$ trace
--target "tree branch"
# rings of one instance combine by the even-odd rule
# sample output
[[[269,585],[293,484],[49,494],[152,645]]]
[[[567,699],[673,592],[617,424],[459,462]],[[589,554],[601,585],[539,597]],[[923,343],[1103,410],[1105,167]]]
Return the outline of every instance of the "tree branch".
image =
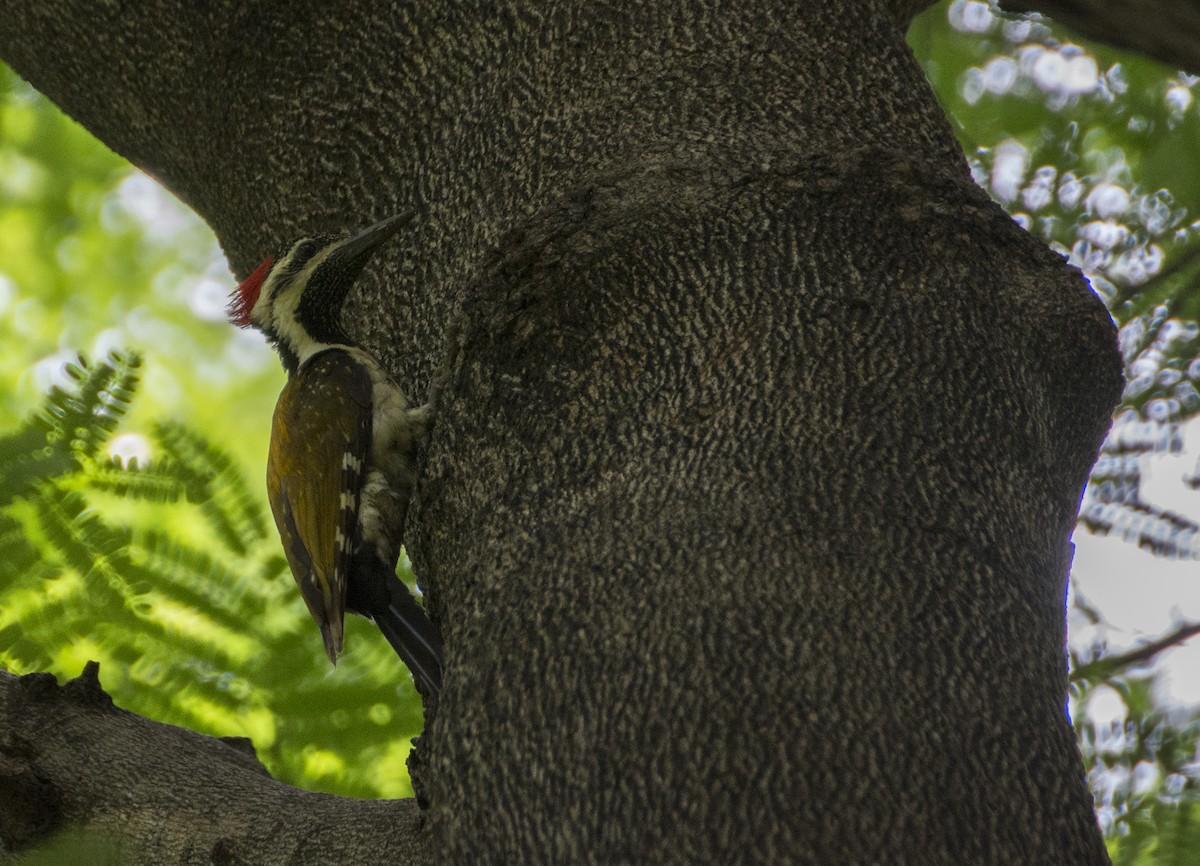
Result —
[[[1200,633],[1200,623],[1192,622],[1183,625],[1161,638],[1126,653],[1104,657],[1075,668],[1069,677],[1072,682],[1099,679],[1113,674],[1120,670],[1146,662],[1162,651],[1183,642]]]
[[[1130,299],[1135,295],[1148,296],[1153,296],[1160,286],[1200,262],[1200,244],[1195,244],[1177,256],[1162,270],[1141,284],[1120,287],[1113,301],[1114,306]]]
[[[1078,31],[1082,35],[1116,47],[1135,51],[1169,65],[1200,74],[1200,2],[1196,0],[1126,0],[1117,4],[1106,0],[1002,0],[1001,6],[1008,12],[1039,12]]]
[[[98,682],[98,664],[89,663],[81,676],[62,687],[47,673],[19,677],[0,670],[0,857],[30,850],[66,828],[119,845],[122,864],[200,863],[317,864],[426,863],[429,859],[422,819],[414,801],[360,801],[298,790],[272,779],[242,741],[213,738],[148,720],[115,707]]]

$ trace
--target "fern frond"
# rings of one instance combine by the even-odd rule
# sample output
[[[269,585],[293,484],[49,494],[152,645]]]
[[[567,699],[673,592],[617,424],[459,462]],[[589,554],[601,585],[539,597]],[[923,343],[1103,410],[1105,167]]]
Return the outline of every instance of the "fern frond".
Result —
[[[1186,559],[1200,559],[1200,525],[1180,514],[1135,500],[1106,500],[1089,496],[1080,511],[1079,522],[1092,533],[1100,535],[1116,534],[1159,557]]]
[[[169,460],[156,461],[143,466],[135,464],[124,466],[115,458],[103,462],[95,461],[87,469],[88,486],[95,491],[114,494],[120,497],[156,503],[175,503],[184,499],[187,492],[187,480],[183,473],[176,471],[175,464]]]
[[[13,587],[19,579],[30,571],[39,559],[37,551],[29,541],[24,528],[18,521],[8,514],[0,512],[0,594]]]
[[[108,526],[89,507],[85,499],[76,492],[63,490],[50,483],[40,485],[32,500],[41,529],[65,564],[89,580],[89,600],[110,615],[122,608],[134,611],[137,601],[136,594],[126,581],[112,568],[111,557],[131,542],[129,529]],[[103,579],[98,581],[88,579],[97,576]]]
[[[128,562],[121,567],[137,582],[151,581],[154,588],[178,602],[204,612],[214,622],[239,632],[247,621],[257,621],[266,606],[266,598],[261,590],[258,573],[236,573],[214,557],[180,542],[163,532],[148,531],[136,534],[134,548]]]
[[[257,486],[252,488],[232,458],[201,435],[177,424],[161,424],[154,433],[159,457],[147,465],[121,465],[103,452],[137,386],[137,356],[115,355],[93,368],[81,362],[68,370],[74,385],[52,391],[39,415],[0,443],[0,663],[18,671],[73,668],[83,657],[100,658],[118,672],[110,686],[137,711],[206,731],[262,734],[268,742],[307,743],[347,767],[346,757],[378,748],[371,708],[397,705],[396,675],[409,682],[384,643],[356,642],[356,652],[331,680],[320,643],[291,581]],[[270,752],[273,768],[294,780],[308,769],[307,760],[291,748]],[[326,775],[349,792],[378,796],[374,782],[352,782],[341,769]],[[388,722],[410,734],[421,726],[415,701]]]
[[[162,423],[155,428],[155,438],[174,464],[186,486],[188,500],[200,506],[202,513],[218,536],[233,552],[244,556],[258,542],[267,537],[265,514],[258,500],[251,492],[244,477],[229,455],[195,433],[178,424]]]
[[[112,352],[106,361],[91,368],[81,357],[78,363],[66,365],[67,375],[79,384],[69,391],[55,385],[47,395],[41,409],[16,432],[0,440],[0,505],[7,504],[24,495],[42,479],[61,476],[80,468],[85,461],[92,460],[111,436],[132,399],[137,384],[140,361],[137,355]]]
[[[46,430],[46,441],[51,444],[65,443],[78,458],[95,456],[112,435],[131,402],[139,380],[141,359],[137,354],[112,351],[104,362],[91,366],[81,356],[77,364],[67,364],[66,373],[79,384],[72,392],[55,386],[47,396],[45,405],[35,421]]]

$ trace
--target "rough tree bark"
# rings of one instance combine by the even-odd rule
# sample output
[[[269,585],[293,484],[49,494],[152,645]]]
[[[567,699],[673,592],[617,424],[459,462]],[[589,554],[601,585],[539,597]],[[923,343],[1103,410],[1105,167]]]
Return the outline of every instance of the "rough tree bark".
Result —
[[[425,393],[437,368],[448,371],[410,527],[409,551],[447,645],[446,691],[428,714],[413,780],[430,805],[414,838],[440,863],[1106,864],[1065,707],[1064,596],[1071,530],[1082,486],[1121,388],[1112,322],[1079,275],[1017,227],[977,187],[886,2],[522,2],[207,4],[187,0],[22,2],[0,1],[0,56],[105,141],[166,183],[214,227],[239,275],[277,242],[301,230],[354,227],[419,201],[427,210],[401,255],[380,263],[343,318],[415,396]],[[237,806],[241,829],[222,828],[222,855],[258,863],[281,802],[244,793],[219,762],[189,797]],[[25,764],[51,773],[54,735],[21,743]],[[357,803],[351,827],[410,821],[408,814]],[[180,817],[189,851],[215,851],[211,827]],[[154,833],[130,824],[130,849],[163,863]],[[342,852],[307,850],[305,863],[347,862]],[[13,754],[10,720],[0,742]]]

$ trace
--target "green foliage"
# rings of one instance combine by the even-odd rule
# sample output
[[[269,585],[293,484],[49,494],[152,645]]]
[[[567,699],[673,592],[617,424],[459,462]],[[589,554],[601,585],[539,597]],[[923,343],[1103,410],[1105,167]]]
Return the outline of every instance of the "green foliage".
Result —
[[[1082,750],[1102,827],[1105,831],[1114,866],[1191,866],[1200,847],[1200,799],[1197,795],[1196,775],[1197,743],[1200,739],[1200,722],[1160,708],[1154,697],[1154,679],[1143,674],[1110,677],[1098,683],[1080,682],[1072,689],[1076,734]],[[1126,712],[1109,723],[1097,723],[1086,710],[1093,699],[1106,690],[1119,699]]]
[[[125,413],[137,380],[140,358],[113,353],[108,364],[102,365],[89,375],[82,362],[67,365],[67,375],[79,385],[77,395],[55,385],[46,399],[43,411],[33,421],[9,436],[0,438],[0,454],[4,457],[0,470],[0,504],[6,504],[23,493],[40,478],[60,475],[94,461],[101,446],[110,438]]]
[[[129,347],[146,359],[146,384],[125,429],[140,434],[161,418],[179,418],[197,429],[221,431],[223,448],[242,466],[263,465],[270,410],[283,382],[278,361],[257,335],[230,327],[223,311],[232,280],[213,234],[186,207],[101,144],[0,64],[0,418],[17,419],[28,414],[52,385],[70,385],[59,373],[79,351],[102,358],[114,347]]]
[[[137,387],[138,357],[116,354],[94,367],[81,360],[72,367],[73,389],[53,389],[40,412],[6,439],[0,454],[0,583],[0,665],[15,671],[49,670],[65,677],[76,675],[85,660],[100,659],[105,684],[119,704],[153,718],[213,734],[250,736],[273,774],[285,780],[361,796],[400,795],[409,791],[403,757],[422,720],[410,677],[374,630],[350,627],[353,650],[333,677],[259,501],[228,453],[179,423],[155,427],[156,460],[126,465],[102,453]]]

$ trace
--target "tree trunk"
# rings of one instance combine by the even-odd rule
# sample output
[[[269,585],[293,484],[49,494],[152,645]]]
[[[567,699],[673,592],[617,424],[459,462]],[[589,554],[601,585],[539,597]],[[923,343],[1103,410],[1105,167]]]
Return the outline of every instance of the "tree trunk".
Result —
[[[440,368],[436,421],[409,528],[408,549],[446,643],[446,683],[413,765],[435,861],[450,863],[1106,864],[1073,734],[1065,716],[1064,589],[1078,498],[1122,385],[1112,321],[1079,274],[1021,230],[971,182],[957,145],[885,2],[611,3],[262,4],[238,9],[173,0],[107,5],[71,0],[48,4],[1,2],[0,56],[111,146],[154,173],[214,226],[238,274],[299,230],[353,228],[418,202],[426,209],[403,254],[379,265],[343,314],[346,324],[419,400]],[[360,821],[400,820],[377,810]]]

